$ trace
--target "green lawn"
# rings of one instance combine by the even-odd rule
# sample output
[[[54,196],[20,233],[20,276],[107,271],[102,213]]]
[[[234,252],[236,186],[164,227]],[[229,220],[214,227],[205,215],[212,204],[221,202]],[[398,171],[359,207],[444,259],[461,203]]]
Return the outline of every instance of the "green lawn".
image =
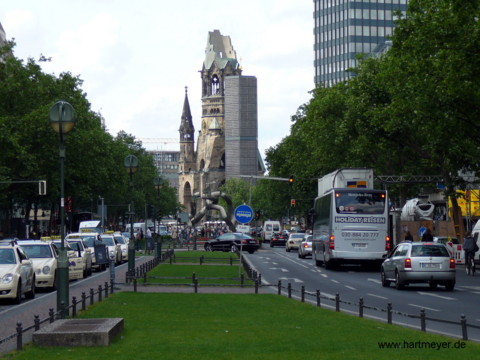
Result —
[[[244,274],[244,284],[253,285],[255,284],[250,280],[248,278],[243,269],[238,264],[233,266],[227,265],[191,265],[161,264],[147,273],[147,283],[174,284],[193,284],[192,277],[194,272],[198,280],[198,284],[201,286],[205,286],[209,284],[216,285],[240,285],[240,274]],[[177,277],[174,279],[165,279],[160,277]],[[184,277],[184,279],[179,279],[178,277]]]
[[[121,317],[125,319],[125,330],[109,347],[85,348],[40,348],[29,344],[22,352],[6,355],[7,359],[89,360],[96,359],[135,360],[150,359],[276,359],[376,359],[456,359],[461,358],[476,359],[480,351],[480,344],[442,337],[370,320],[355,317],[322,309],[281,296],[261,294],[236,295],[228,294],[206,294],[128,293],[115,294],[89,308],[82,316],[90,318]],[[398,343],[399,349],[381,349],[379,342]],[[425,349],[426,344],[443,347],[439,349]]]

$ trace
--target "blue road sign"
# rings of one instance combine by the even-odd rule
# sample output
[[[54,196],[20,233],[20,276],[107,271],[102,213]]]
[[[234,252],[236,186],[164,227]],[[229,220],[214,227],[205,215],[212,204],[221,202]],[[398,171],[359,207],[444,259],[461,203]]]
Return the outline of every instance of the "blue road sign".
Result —
[[[253,218],[254,215],[251,207],[247,205],[240,205],[235,209],[234,214],[236,221],[243,224],[249,223]]]

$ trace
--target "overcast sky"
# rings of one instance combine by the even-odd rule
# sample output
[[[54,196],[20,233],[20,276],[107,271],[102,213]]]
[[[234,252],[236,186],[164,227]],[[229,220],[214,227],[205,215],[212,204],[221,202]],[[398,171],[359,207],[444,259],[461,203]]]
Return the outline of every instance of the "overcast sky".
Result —
[[[200,129],[201,103],[201,82],[200,75],[209,31],[217,29],[224,35],[230,36],[244,75],[257,76],[258,86],[259,149],[263,157],[266,149],[277,144],[289,133],[291,116],[295,114],[299,106],[309,101],[311,97],[309,93],[314,87],[313,46],[313,0],[173,0],[3,0],[0,9],[0,21],[9,40],[14,39],[17,44],[14,50],[16,57],[23,59],[30,57],[38,60],[40,53],[53,60],[43,66],[44,72],[57,75],[67,71],[81,78],[93,111],[99,112],[105,119],[107,129],[113,136],[123,130],[139,139],[154,138],[168,138],[179,139],[179,129],[186,85],[196,132]],[[143,143],[147,149],[179,150],[178,144],[162,141],[158,143]]]

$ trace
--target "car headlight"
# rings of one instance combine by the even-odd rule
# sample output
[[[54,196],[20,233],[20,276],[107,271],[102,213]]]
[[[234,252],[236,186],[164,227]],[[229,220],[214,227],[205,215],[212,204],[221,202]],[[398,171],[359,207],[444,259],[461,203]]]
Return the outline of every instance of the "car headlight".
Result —
[[[113,250],[111,250],[109,251],[110,257],[114,257],[115,253]]]
[[[42,269],[43,275],[44,273],[46,275],[50,273],[51,269],[51,267],[47,265],[43,267]]]
[[[5,274],[2,278],[2,283],[4,284],[8,284],[12,282],[13,281],[14,275],[12,273],[9,273]]]

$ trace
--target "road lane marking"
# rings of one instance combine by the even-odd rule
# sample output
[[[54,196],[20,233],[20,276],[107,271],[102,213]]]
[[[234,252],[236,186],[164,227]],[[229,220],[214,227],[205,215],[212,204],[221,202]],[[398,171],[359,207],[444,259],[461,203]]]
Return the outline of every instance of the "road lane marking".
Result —
[[[334,279],[331,279],[332,282],[339,284],[340,282]]]
[[[442,296],[437,294],[425,292],[416,291],[420,295],[425,295],[434,297],[446,300],[458,300],[455,298],[444,296]]]
[[[351,290],[352,290],[356,291],[357,289],[353,287],[346,285],[345,286],[345,287]]]
[[[379,284],[382,282],[380,280],[371,278],[368,278],[367,281],[375,282],[375,283]]]
[[[378,298],[385,300],[388,300],[388,297],[381,296],[376,294],[368,293],[367,294],[367,295]]]
[[[407,304],[410,306],[416,307],[427,310],[433,311],[440,312],[441,310],[431,308],[419,305],[413,304]]]
[[[301,280],[296,278],[292,278],[282,277],[283,278],[279,278],[279,280],[292,280],[296,283],[303,283],[305,282]]]
[[[288,269],[280,268],[268,268],[271,270],[281,270],[283,272],[289,272],[289,270]]]

